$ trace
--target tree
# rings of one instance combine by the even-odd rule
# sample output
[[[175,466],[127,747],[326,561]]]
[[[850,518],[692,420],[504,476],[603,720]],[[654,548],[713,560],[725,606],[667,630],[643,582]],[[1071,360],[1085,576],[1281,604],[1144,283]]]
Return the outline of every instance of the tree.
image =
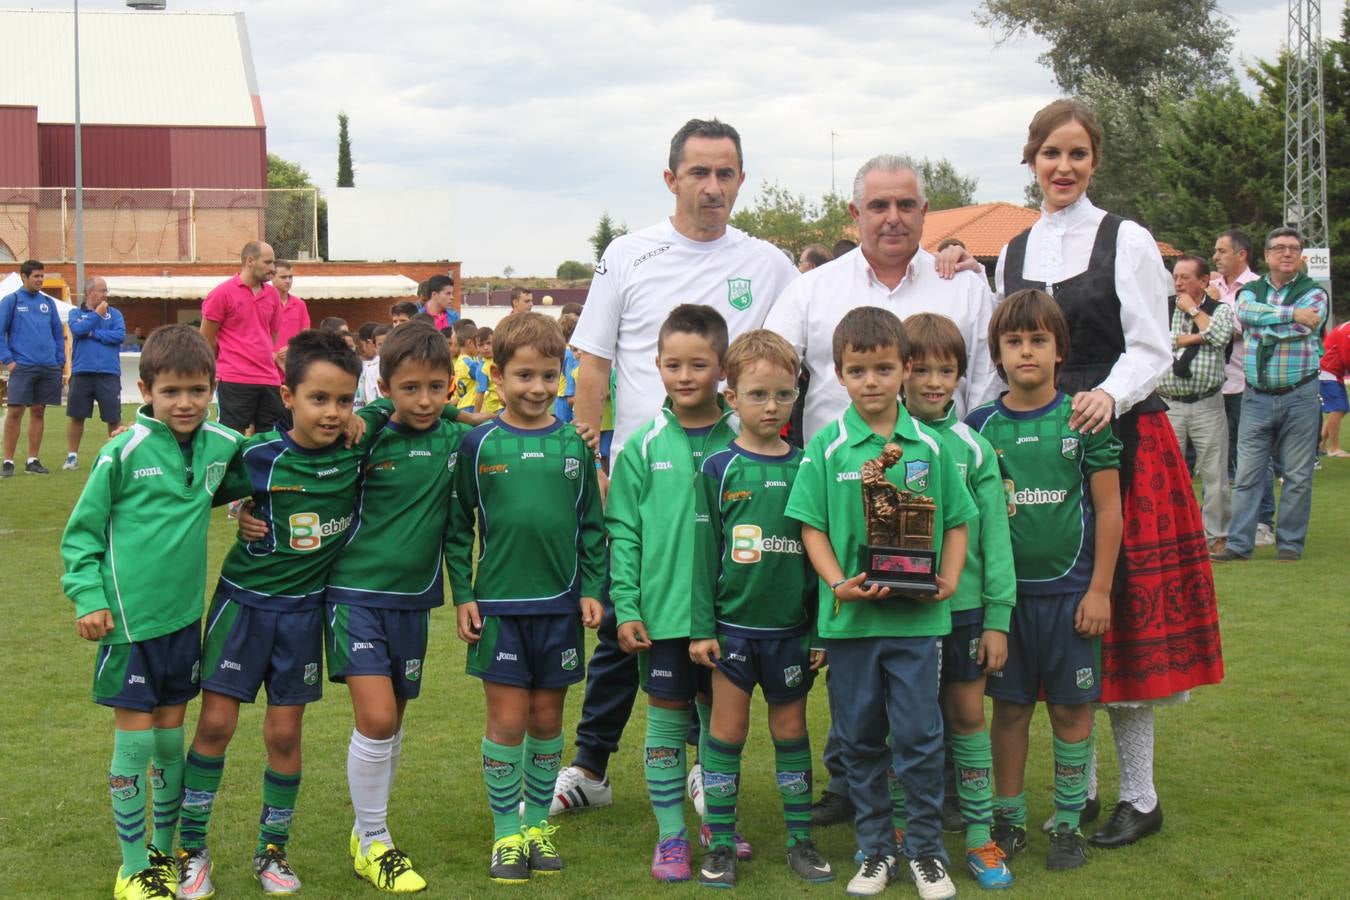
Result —
[[[336,187],[354,187],[354,174],[348,125],[349,121],[347,114],[341,111],[338,115],[339,130],[338,137],[338,169]]]
[[[574,260],[567,260],[560,264],[556,271],[556,277],[561,280],[576,281],[590,279],[593,274],[593,268],[588,264]]]
[[[515,272],[514,267],[508,264],[503,271],[503,277],[509,279],[514,275]]]
[[[934,161],[925,158],[917,164],[918,172],[923,180],[930,210],[940,210],[972,205],[973,196],[978,184],[978,178],[966,178],[960,175],[950,161],[944,158]]]
[[[278,258],[293,259],[309,253],[313,245],[311,233],[314,229],[315,210],[311,205],[310,195],[297,189],[314,189],[310,174],[301,166],[269,152],[267,173],[269,196],[263,237],[274,249]],[[318,231],[317,240],[319,258],[327,259],[327,204],[319,194],[317,200]]]
[[[849,235],[852,222],[846,199],[837,193],[828,193],[817,203],[809,202],[803,194],[795,194],[776,183],[764,183],[752,206],[734,213],[729,221],[733,226],[773,244],[796,258],[807,245],[820,242],[829,247],[840,238]]]
[[[601,216],[593,233],[588,239],[594,251],[594,259],[597,264],[601,261],[605,251],[615,238],[627,234],[627,224],[616,225],[606,210]]]

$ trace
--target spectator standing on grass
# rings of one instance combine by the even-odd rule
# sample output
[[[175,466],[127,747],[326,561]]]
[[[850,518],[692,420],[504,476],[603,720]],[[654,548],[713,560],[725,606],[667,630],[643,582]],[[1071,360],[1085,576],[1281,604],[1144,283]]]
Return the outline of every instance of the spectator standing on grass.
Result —
[[[71,470],[78,468],[78,451],[84,432],[85,420],[91,417],[96,399],[102,421],[106,424],[109,436],[120,423],[121,365],[119,349],[127,334],[123,314],[107,303],[107,282],[101,277],[86,278],[82,303],[68,314],[68,325],[72,336],[71,373],[67,402],[67,455],[62,469]]]
[[[44,430],[46,405],[60,405],[65,357],[65,341],[62,323],[53,298],[41,292],[45,274],[41,261],[30,259],[20,264],[21,288],[0,300],[0,363],[9,373],[7,408],[3,434],[4,456],[0,468],[0,478],[12,477],[16,468],[13,459],[25,411],[29,413],[28,454],[24,470],[27,474],[50,474],[38,459]]]
[[[425,281],[426,301],[422,311],[432,317],[434,326],[439,330],[452,326],[460,319],[460,314],[453,309],[454,280],[449,275],[434,275]]]
[[[272,284],[276,289],[281,310],[281,324],[273,347],[274,355],[279,372],[284,376],[286,348],[290,338],[302,331],[311,328],[311,318],[305,300],[291,293],[294,277],[294,267],[292,262],[280,258],[276,263],[276,273],[272,280]]]
[[[1234,229],[1223,232],[1216,238],[1213,250],[1214,271],[1206,291],[1207,296],[1223,303],[1234,310],[1236,330],[1231,351],[1225,365],[1225,381],[1222,389],[1229,436],[1228,477],[1231,483],[1236,473],[1238,427],[1241,411],[1241,401],[1246,384],[1243,369],[1244,346],[1241,323],[1236,320],[1236,299],[1239,289],[1245,284],[1260,277],[1250,268],[1253,246],[1251,238],[1243,231]]]
[[[531,311],[534,303],[533,293],[529,290],[521,287],[513,287],[510,293],[510,301],[511,311],[509,315],[514,315]]]
[[[1324,342],[1324,350],[1319,377],[1319,388],[1324,416],[1322,431],[1322,448],[1329,457],[1346,457],[1350,455],[1341,448],[1339,434],[1342,421],[1349,408],[1344,380],[1350,373],[1350,322],[1344,322],[1328,334]]]
[[[235,276],[214,288],[203,301],[201,331],[217,356],[217,391],[220,423],[241,432],[252,426],[255,434],[270,430],[277,421],[285,421],[286,411],[280,396],[281,374],[272,353],[283,324],[282,309],[276,288],[269,283],[276,274],[276,258],[271,245],[253,240],[241,249],[241,269]]]

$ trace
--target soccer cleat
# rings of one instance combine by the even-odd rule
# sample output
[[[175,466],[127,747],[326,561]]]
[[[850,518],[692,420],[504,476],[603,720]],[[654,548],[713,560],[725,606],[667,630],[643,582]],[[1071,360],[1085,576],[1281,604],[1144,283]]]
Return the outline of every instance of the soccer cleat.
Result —
[[[1230,546],[1226,546],[1224,550],[1210,555],[1211,562],[1216,563],[1249,561],[1251,557],[1240,554],[1233,550]]]
[[[78,456],[74,453],[69,453],[66,458],[62,468],[67,471],[78,469]]]
[[[15,471],[15,467],[12,460],[4,460],[0,465],[0,478],[8,478],[13,476]]]
[[[1290,549],[1279,549],[1277,555],[1277,561],[1282,562],[1296,562],[1300,560],[1301,554],[1297,551]]]
[[[811,808],[812,819],[811,823],[813,827],[823,827],[852,821],[855,815],[855,809],[847,796],[826,790],[822,793],[820,798]]]
[[[941,859],[931,856],[908,861],[908,866],[921,900],[947,900],[957,895],[956,887],[947,872]]]
[[[166,881],[161,870],[153,867],[149,867],[124,878],[119,874],[115,882],[114,891],[114,900],[173,900],[176,894]]]
[[[903,828],[896,827],[894,831],[896,842],[897,852],[899,856],[904,856],[904,840],[905,832]],[[854,855],[854,862],[860,863],[864,860],[865,856],[862,850],[858,849]]]
[[[155,845],[151,844],[147,848],[147,855],[150,866],[160,871],[166,884],[176,893],[178,886],[178,867],[176,858],[159,850]]]
[[[1099,798],[1092,796],[1086,798],[1084,807],[1080,814],[1080,827],[1096,821],[1100,815],[1101,805]],[[1048,835],[1055,829],[1055,817],[1052,813],[1043,823],[1041,827],[1042,832]]]
[[[1013,824],[1005,818],[995,814],[994,819],[994,824],[991,830],[992,839],[1004,854],[1006,860],[1010,860],[1027,848],[1027,834],[1025,826]]]
[[[180,850],[177,855],[178,878],[177,897],[181,900],[206,900],[214,895],[214,889],[211,878],[212,864],[209,849],[203,848]]]
[[[562,871],[564,864],[552,840],[553,836],[558,831],[558,827],[544,823],[537,827],[526,827],[523,832],[528,848],[528,868],[531,873],[544,874],[555,874]]]
[[[286,895],[298,892],[303,886],[290,865],[284,848],[269,843],[262,854],[256,855],[253,861],[254,871],[264,894],[279,895]]]
[[[588,778],[582,770],[575,766],[568,766],[559,772],[550,809],[551,816],[578,809],[609,806],[613,801],[611,784],[606,776],[597,781]]]
[[[736,849],[737,858],[742,861],[750,861],[753,856],[753,847],[742,834],[736,831],[733,836]],[[705,823],[700,827],[699,836],[700,845],[705,848],[710,848],[712,841],[712,835],[711,826]]]
[[[492,881],[503,884],[518,884],[528,882],[531,874],[525,835],[515,834],[496,840],[492,848],[489,871],[489,875]]]
[[[1264,523],[1259,523],[1256,529],[1254,541],[1254,546],[1261,547],[1274,546],[1276,542],[1276,537],[1272,526]]]
[[[356,877],[367,881],[379,890],[390,893],[411,893],[423,890],[427,887],[425,880],[413,870],[410,860],[402,851],[374,840],[365,854],[359,852],[354,859],[354,873]]]
[[[691,848],[688,839],[682,836],[678,836],[659,841],[654,850],[651,871],[652,877],[659,881],[670,882],[688,881],[692,878],[691,861]]]
[[[26,462],[24,471],[28,474],[45,475],[50,474],[48,470],[37,459],[33,459]]]
[[[999,889],[1011,887],[1013,883],[1013,876],[1006,863],[1003,851],[992,840],[981,847],[968,850],[966,856],[967,867],[979,886],[985,889]]]
[[[702,817],[706,815],[706,804],[703,781],[703,771],[701,763],[695,763],[690,769],[686,781],[687,794],[699,816]]]
[[[1046,869],[1051,870],[1071,870],[1085,865],[1087,861],[1086,841],[1080,832],[1072,828],[1066,823],[1061,823],[1057,829],[1050,834],[1050,846],[1046,861]]]
[[[703,887],[724,888],[736,887],[736,854],[734,848],[724,845],[712,849],[705,857],[700,869],[699,882]]]
[[[787,850],[787,861],[789,869],[799,877],[808,882],[817,883],[833,881],[836,876],[832,868],[811,840],[801,840]]]
[[[880,894],[895,877],[897,862],[896,856],[874,854],[863,859],[859,871],[849,880],[845,893],[850,896],[868,896]]]

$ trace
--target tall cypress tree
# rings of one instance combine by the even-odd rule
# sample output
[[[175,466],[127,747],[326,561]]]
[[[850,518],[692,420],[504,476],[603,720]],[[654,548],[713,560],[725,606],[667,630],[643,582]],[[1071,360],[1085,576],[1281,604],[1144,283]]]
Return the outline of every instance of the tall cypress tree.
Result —
[[[338,115],[339,130],[338,139],[338,162],[337,187],[354,187],[354,172],[351,153],[351,146],[348,125],[348,116],[340,111]]]

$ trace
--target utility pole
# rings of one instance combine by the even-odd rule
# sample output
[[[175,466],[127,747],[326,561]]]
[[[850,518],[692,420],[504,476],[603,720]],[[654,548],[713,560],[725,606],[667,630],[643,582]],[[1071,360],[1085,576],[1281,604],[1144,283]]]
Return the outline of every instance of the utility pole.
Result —
[[[1284,166],[1284,221],[1299,229],[1304,248],[1328,248],[1329,242],[1324,111],[1323,58],[1320,0],[1289,0],[1288,47],[1286,78],[1286,120]]]

